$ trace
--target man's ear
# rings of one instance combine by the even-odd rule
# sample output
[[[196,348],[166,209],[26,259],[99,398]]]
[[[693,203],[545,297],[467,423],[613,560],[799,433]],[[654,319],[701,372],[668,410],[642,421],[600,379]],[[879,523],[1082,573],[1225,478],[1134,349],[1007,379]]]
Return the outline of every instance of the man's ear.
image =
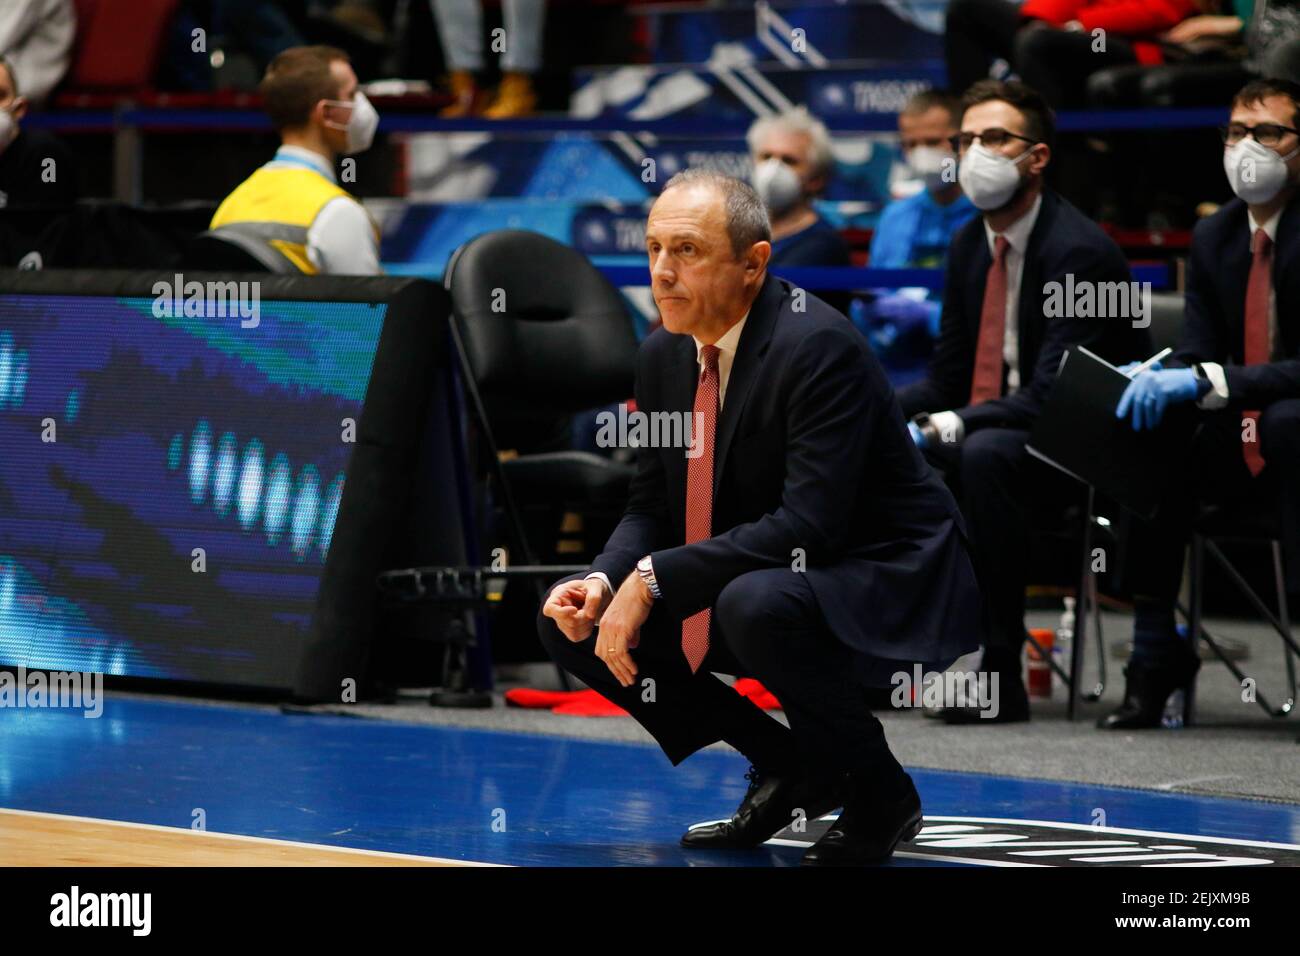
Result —
[[[28,102],[24,97],[20,96],[15,98],[13,106],[10,112],[15,122],[20,122],[26,114],[28,107]]]
[[[310,114],[308,120],[308,125],[315,125],[324,128],[329,128],[326,124],[327,114],[328,108],[326,100],[322,99],[317,101]]]
[[[1035,174],[1042,175],[1049,164],[1051,159],[1051,149],[1046,143],[1037,143],[1032,149],[1036,152],[1029,158],[1028,171]]]
[[[748,277],[758,277],[766,267],[771,256],[771,242],[760,240],[751,246],[745,257],[745,269]]]

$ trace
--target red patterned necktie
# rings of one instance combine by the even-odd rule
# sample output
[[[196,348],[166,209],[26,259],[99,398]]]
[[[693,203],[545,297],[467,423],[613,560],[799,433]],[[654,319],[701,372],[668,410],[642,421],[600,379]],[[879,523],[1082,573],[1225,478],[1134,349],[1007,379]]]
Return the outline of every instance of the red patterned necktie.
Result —
[[[719,407],[718,347],[711,345],[701,347],[700,356],[703,366],[696,389],[692,427],[700,426],[700,453],[688,460],[686,488],[686,544],[694,543],[711,537],[715,433]],[[707,608],[682,621],[682,648],[694,674],[708,652],[711,610]]]
[[[1248,366],[1267,362],[1269,358],[1269,333],[1272,251],[1272,242],[1264,229],[1256,229],[1252,239],[1253,260],[1248,277],[1244,314],[1244,364]],[[1258,475],[1265,465],[1259,446],[1258,423],[1260,409],[1243,411],[1243,426],[1246,419],[1252,421],[1252,441],[1243,441],[1242,446],[1245,462],[1253,477]]]
[[[1006,255],[1010,244],[1004,236],[998,235],[995,240],[995,255],[987,274],[978,335],[969,404],[974,405],[1001,396],[1003,385],[1003,352],[1005,333],[1007,282]]]

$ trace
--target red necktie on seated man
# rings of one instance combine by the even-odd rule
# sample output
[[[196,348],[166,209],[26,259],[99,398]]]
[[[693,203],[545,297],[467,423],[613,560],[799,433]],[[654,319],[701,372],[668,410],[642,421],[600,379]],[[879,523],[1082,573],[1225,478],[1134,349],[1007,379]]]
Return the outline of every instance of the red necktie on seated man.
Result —
[[[1272,255],[1272,241],[1263,229],[1256,229],[1252,239],[1252,263],[1248,277],[1244,313],[1244,364],[1248,366],[1267,362],[1270,358],[1269,332]],[[1257,476],[1266,465],[1259,448],[1258,424],[1260,409],[1243,411],[1243,424],[1248,418],[1252,423],[1252,441],[1242,441],[1243,456],[1252,476]]]
[[[694,543],[711,537],[714,460],[714,440],[719,408],[719,379],[718,358],[720,351],[715,345],[701,347],[700,355],[704,366],[697,385],[692,423],[702,423],[700,454],[688,460],[686,488],[686,544]],[[682,621],[682,648],[694,674],[708,652],[711,610],[707,608]]]
[[[969,404],[974,405],[1001,396],[1003,385],[1003,352],[1005,333],[1007,278],[1006,257],[1010,242],[1000,234],[995,240],[995,255],[988,271],[982,305]]]

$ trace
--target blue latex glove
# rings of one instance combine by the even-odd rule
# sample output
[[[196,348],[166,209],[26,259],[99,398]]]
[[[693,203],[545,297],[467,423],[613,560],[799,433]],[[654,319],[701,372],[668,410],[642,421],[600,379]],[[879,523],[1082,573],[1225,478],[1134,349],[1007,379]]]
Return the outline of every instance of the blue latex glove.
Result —
[[[926,438],[918,426],[914,422],[908,421],[908,429],[910,434],[917,447],[922,449],[926,447]]]
[[[1125,374],[1127,374],[1143,363],[1139,362],[1134,362],[1130,362],[1120,367],[1119,370]],[[1149,368],[1149,370],[1159,370],[1163,369],[1163,364],[1159,361],[1155,361]]]
[[[1133,430],[1139,431],[1145,428],[1154,429],[1160,422],[1168,405],[1192,401],[1198,398],[1201,390],[1196,374],[1192,369],[1162,369],[1143,371],[1127,387],[1120,400],[1116,410],[1116,418],[1124,418],[1131,410]]]
[[[893,324],[901,334],[917,326],[928,326],[930,307],[928,301],[900,293],[895,293],[877,298],[872,304],[874,324]]]
[[[933,309],[933,305],[925,300],[898,293],[883,295],[867,306],[867,323],[870,328],[867,337],[876,351],[883,352],[888,350],[898,338],[904,337],[915,329],[926,329],[930,324],[930,313]]]

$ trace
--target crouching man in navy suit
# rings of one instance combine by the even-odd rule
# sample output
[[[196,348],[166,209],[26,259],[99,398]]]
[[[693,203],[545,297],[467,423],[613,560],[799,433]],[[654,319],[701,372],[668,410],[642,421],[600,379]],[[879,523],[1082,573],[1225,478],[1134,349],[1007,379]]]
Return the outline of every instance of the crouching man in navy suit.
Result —
[[[664,323],[640,347],[635,386],[637,412],[692,422],[691,447],[641,447],[625,515],[589,571],[554,585],[538,616],[541,640],[557,663],[627,711],[651,733],[675,766],[702,747],[723,739],[751,762],[748,792],[730,820],[688,830],[684,847],[754,848],[799,818],[814,819],[840,806],[844,812],[802,860],[813,865],[880,863],[921,829],[921,800],[867,705],[868,686],[887,686],[897,672],[944,668],[984,637],[983,611],[959,508],[911,441],[890,385],[859,332],[827,304],[766,273],[771,248],[769,223],[762,202],[747,184],[711,171],[691,169],[671,179],[650,211],[646,238],[654,296]],[[713,674],[755,677],[778,697],[789,721],[788,729]]]

